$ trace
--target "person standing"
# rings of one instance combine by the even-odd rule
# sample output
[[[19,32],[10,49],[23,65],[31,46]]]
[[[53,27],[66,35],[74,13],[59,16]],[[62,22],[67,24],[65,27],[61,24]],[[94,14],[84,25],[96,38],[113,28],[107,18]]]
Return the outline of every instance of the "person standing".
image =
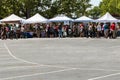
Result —
[[[92,26],[94,25],[90,24],[89,23],[88,30],[88,38],[91,37],[92,37]]]
[[[54,37],[58,37],[58,26],[56,25],[54,25]]]
[[[21,26],[20,31],[21,33],[20,38],[25,38],[25,33],[24,35],[25,27],[23,26]]]
[[[88,38],[88,24],[89,23],[85,24],[84,29],[84,36]]]
[[[58,29],[58,34],[59,38],[62,38],[63,37],[62,30],[62,26],[63,25],[59,24]]]
[[[110,27],[110,30],[112,34],[112,38],[115,39],[116,37],[116,30],[115,23],[112,23]]]
[[[37,37],[38,38],[40,38],[40,33],[42,29],[41,27],[40,29],[40,27],[37,23],[35,26]],[[42,25],[41,24],[41,26],[42,26]]]
[[[17,28],[16,24],[14,24],[13,29],[13,35],[15,39],[18,39],[17,31],[18,27]]]
[[[80,24],[80,37],[84,37],[84,28],[83,24]]]
[[[105,38],[109,38],[108,37],[109,26],[106,22],[103,27],[104,27],[104,34]]]
[[[4,27],[2,27],[1,32],[1,39],[4,40],[5,39],[6,41],[6,28]]]
[[[96,36],[96,24],[93,24],[92,29],[92,38],[95,38]]]
[[[74,38],[75,37],[77,37],[77,26],[75,25],[73,25],[73,29],[72,30]]]
[[[102,29],[101,26],[100,22],[99,24],[98,22],[97,29],[97,38],[100,38]]]
[[[54,36],[54,29],[52,24],[48,29],[48,30],[50,34],[50,38],[53,38]]]

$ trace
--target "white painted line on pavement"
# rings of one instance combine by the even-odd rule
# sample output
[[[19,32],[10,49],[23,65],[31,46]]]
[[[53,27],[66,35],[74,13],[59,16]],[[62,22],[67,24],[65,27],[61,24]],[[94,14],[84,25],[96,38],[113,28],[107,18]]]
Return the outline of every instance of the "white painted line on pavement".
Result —
[[[38,65],[39,66],[21,66],[9,67],[1,69],[0,71],[2,71],[6,70],[7,72],[7,70],[18,69],[22,69],[35,68],[41,68],[39,67],[43,68],[42,66]],[[44,68],[48,68],[49,67],[45,67],[44,65]]]
[[[14,58],[15,60],[20,61],[25,63],[34,64],[38,64],[35,66],[40,66],[51,67],[62,68],[75,69],[88,70],[96,70],[109,71],[120,71],[118,70],[110,70],[104,69],[90,68],[80,68],[66,67],[61,66],[47,65],[41,64],[28,61],[24,60],[25,59],[18,58],[11,53],[13,52],[11,52],[5,42],[4,45],[8,52],[10,56]]]
[[[5,78],[0,79],[1,80],[7,80],[19,78],[29,77],[34,76],[40,75],[49,74],[57,73],[67,71],[76,70],[74,69],[62,69],[64,70],[50,71],[52,72],[39,73],[31,74],[18,76]]]
[[[11,56],[16,60],[20,61],[31,64],[37,64],[39,63],[35,63],[31,62],[18,58],[12,54],[12,53],[7,46],[5,42],[4,45],[4,46],[8,52],[10,56]]]
[[[103,69],[95,68],[76,68],[76,69],[80,70],[84,70],[97,71],[109,71],[116,72],[120,72],[120,70],[107,69]]]
[[[21,61],[26,63],[29,63],[29,64],[36,64],[40,66],[46,66],[46,67],[56,67],[56,68],[68,68],[68,69],[64,69],[65,70],[51,71],[51,72],[46,72],[46,73],[35,73],[35,74],[31,74],[31,75],[16,76],[17,77],[3,78],[3,79],[0,79],[0,80],[14,79],[14,78],[29,77],[30,76],[40,75],[40,74],[50,74],[50,73],[58,73],[58,72],[69,71],[69,70],[76,70],[76,69],[81,69],[81,70],[103,70],[103,71],[107,71],[106,69],[90,69],[90,68],[71,68],[71,67],[52,66],[52,65],[41,65],[37,63],[31,62],[30,61],[27,61],[23,59],[18,58],[16,56],[14,56],[7,46],[6,43],[4,43],[4,46],[8,52],[10,56],[12,56],[15,60]],[[110,75],[102,76],[102,77],[96,77],[96,78],[92,78],[87,80],[97,80],[97,79],[105,78],[105,77],[114,76],[114,75],[119,75],[120,73],[110,74]],[[118,70],[110,70],[110,71],[118,71]],[[109,71],[109,70],[108,71]]]
[[[113,73],[115,74],[111,74],[103,76],[92,78],[87,80],[97,80],[105,78],[114,76],[119,75],[120,75],[120,73]]]
[[[10,56],[14,58],[15,60],[19,61],[30,64],[42,66],[50,67],[63,68],[68,68],[71,69],[69,68],[73,69],[71,67],[67,67],[57,66],[47,65],[36,63],[25,60],[17,57],[12,54],[14,53],[11,52],[5,42],[4,45],[4,46],[8,52]]]

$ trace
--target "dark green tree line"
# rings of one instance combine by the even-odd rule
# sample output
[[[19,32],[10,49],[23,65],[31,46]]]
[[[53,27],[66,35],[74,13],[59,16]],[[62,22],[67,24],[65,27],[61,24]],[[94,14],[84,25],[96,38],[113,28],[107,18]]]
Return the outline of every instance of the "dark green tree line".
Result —
[[[100,5],[101,11],[102,9],[102,14],[107,13],[105,12],[110,12],[111,14],[116,16],[120,16],[120,0],[103,0]]]
[[[0,0],[0,18],[3,18],[13,13],[19,16],[23,17],[28,18],[35,14],[35,13],[39,13],[44,16],[48,18],[51,18],[59,14],[64,14],[70,17],[73,17],[73,13],[76,17],[79,17],[83,15],[87,15],[88,13],[87,9],[91,7],[90,0]]]

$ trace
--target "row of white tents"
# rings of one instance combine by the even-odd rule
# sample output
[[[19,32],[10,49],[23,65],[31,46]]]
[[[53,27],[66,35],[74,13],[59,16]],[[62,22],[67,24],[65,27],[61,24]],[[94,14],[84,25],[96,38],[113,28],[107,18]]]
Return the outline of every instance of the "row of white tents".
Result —
[[[85,16],[83,16],[74,20],[74,19],[68,17],[64,15],[60,15],[55,17],[51,19],[47,19],[39,14],[38,13],[30,18],[25,20],[25,19],[22,18],[17,16],[18,15],[13,14],[1,20],[0,21],[1,23],[5,23],[9,22],[7,23],[16,22],[20,22],[26,24],[37,23],[41,23],[56,22],[62,22],[66,21],[81,22],[118,22],[120,21],[112,16],[111,15],[111,14],[107,12],[105,15],[100,18],[95,20]]]

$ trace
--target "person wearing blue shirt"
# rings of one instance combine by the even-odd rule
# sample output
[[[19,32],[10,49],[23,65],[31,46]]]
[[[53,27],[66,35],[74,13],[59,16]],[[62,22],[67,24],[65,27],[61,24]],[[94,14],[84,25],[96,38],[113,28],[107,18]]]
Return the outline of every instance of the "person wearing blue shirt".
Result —
[[[108,37],[109,26],[106,22],[103,26],[104,28],[104,34],[105,38],[109,38]]]

